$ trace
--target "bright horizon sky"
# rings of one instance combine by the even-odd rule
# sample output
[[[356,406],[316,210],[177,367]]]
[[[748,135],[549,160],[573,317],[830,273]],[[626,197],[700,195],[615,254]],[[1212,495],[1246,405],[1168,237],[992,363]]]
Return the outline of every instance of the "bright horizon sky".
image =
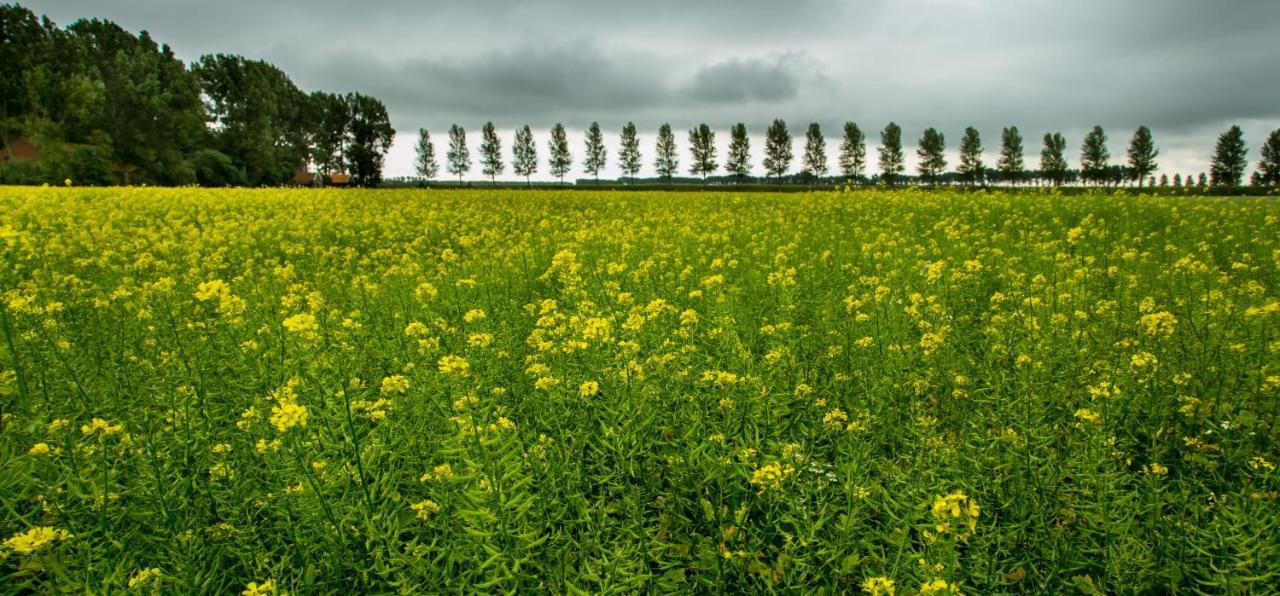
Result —
[[[760,163],[763,132],[773,118],[784,118],[795,137],[797,161],[809,121],[822,124],[833,170],[842,123],[855,120],[866,134],[872,173],[880,130],[891,120],[902,126],[908,170],[914,171],[916,141],[925,127],[934,126],[945,134],[952,168],[959,139],[966,125],[981,131],[987,162],[995,162],[1001,127],[1015,125],[1023,132],[1028,166],[1036,166],[1044,132],[1061,131],[1068,139],[1068,159],[1076,166],[1082,137],[1096,123],[1106,128],[1113,163],[1121,163],[1134,128],[1149,125],[1160,150],[1160,174],[1205,172],[1216,137],[1234,123],[1245,129],[1251,170],[1266,134],[1280,126],[1280,77],[1274,76],[1280,41],[1280,3],[1273,0],[1073,0],[705,0],[649,0],[639,3],[616,0],[417,2],[409,0],[222,0],[37,0],[22,3],[63,26],[85,17],[108,18],[133,31],[146,30],[187,62],[209,53],[235,53],[276,63],[304,90],[358,91],[384,100],[398,134],[386,162],[386,177],[411,175],[417,128],[429,128],[442,157],[450,124],[464,125],[474,154],[483,122],[496,122],[508,157],[513,129],[526,123],[534,128],[545,180],[547,131],[558,121],[568,128],[575,158],[582,156],[582,132],[594,120],[606,131],[611,159],[602,177],[616,177],[617,132],[630,119],[643,132],[644,175],[652,175],[653,134],[664,121],[676,131],[683,171],[687,171],[686,131],[701,121],[715,128],[722,162],[730,124],[741,121],[752,131],[753,157]],[[483,179],[477,164],[470,178]]]

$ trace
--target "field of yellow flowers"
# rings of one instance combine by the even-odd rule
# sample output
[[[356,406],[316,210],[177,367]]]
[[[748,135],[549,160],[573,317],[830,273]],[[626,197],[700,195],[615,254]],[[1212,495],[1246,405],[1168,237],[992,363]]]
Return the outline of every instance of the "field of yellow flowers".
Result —
[[[896,593],[1264,592],[1280,584],[1280,208],[1276,199],[883,191],[765,194],[454,190],[351,191],[9,188],[0,192],[0,591],[288,593],[342,592],[635,592],[800,591]]]

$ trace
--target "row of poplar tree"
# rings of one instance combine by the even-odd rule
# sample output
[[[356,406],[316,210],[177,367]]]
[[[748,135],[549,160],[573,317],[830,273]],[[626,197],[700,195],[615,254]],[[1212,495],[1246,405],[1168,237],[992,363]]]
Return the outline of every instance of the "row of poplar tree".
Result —
[[[382,101],[359,93],[302,92],[281,69],[263,61],[225,54],[206,55],[188,66],[144,31],[136,35],[107,20],[87,19],[62,28],[20,6],[0,3],[0,149],[13,156],[16,143],[37,147],[35,159],[8,159],[0,170],[0,181],[21,183],[74,181],[78,184],[244,185],[261,186],[289,183],[299,169],[313,162],[323,174],[348,173],[355,184],[375,185],[381,180],[383,161],[395,134]]]
[[[1073,170],[1067,161],[1067,140],[1058,132],[1044,134],[1038,170],[1030,170],[1025,163],[1023,137],[1016,126],[1002,129],[1000,156],[994,168],[988,168],[982,158],[983,146],[978,130],[966,127],[959,146],[959,161],[954,171],[948,170],[945,136],[933,127],[926,129],[918,141],[918,180],[927,184],[952,183],[978,185],[990,182],[1019,183],[1035,180],[1057,185],[1069,182],[1103,185],[1130,183],[1154,185],[1159,153],[1148,126],[1139,126],[1131,137],[1124,165],[1112,164],[1103,127],[1095,126],[1085,137],[1080,148],[1079,170]],[[901,127],[892,122],[881,131],[878,152],[879,175],[868,176],[866,137],[856,123],[846,122],[837,163],[846,180],[892,184],[903,182],[905,166]],[[1240,186],[1247,166],[1247,148],[1242,130],[1234,125],[1217,139],[1209,174],[1198,177],[1201,185]],[[768,177],[781,180],[790,170],[794,159],[793,139],[783,119],[774,120],[766,132],[763,165]],[[701,123],[688,132],[689,173],[705,178],[720,169],[713,129]],[[829,169],[825,139],[818,123],[809,124],[800,165],[800,180],[827,177]],[[745,123],[733,124],[723,170],[742,181],[752,175],[750,140]],[[529,125],[515,131],[510,164],[515,174],[529,179],[539,170],[537,148]],[[653,166],[658,176],[669,180],[680,172],[674,132],[668,123],[658,129]],[[504,173],[506,163],[500,139],[492,122],[484,124],[479,155],[483,174],[493,180]],[[1269,135],[1261,149],[1262,158],[1251,182],[1256,185],[1280,186],[1280,128]],[[643,164],[636,126],[629,122],[621,130],[618,164],[623,178],[636,178]],[[564,126],[558,123],[550,130],[548,172],[562,181],[574,164]],[[450,128],[445,164],[448,173],[462,178],[473,167],[464,129],[456,124]],[[582,171],[596,179],[607,164],[608,153],[600,126],[594,121],[587,130]],[[420,128],[416,151],[417,175],[430,180],[438,176],[440,167],[429,131]],[[1195,177],[1187,175],[1185,185],[1195,185]],[[1181,174],[1175,176],[1174,185],[1183,185]]]

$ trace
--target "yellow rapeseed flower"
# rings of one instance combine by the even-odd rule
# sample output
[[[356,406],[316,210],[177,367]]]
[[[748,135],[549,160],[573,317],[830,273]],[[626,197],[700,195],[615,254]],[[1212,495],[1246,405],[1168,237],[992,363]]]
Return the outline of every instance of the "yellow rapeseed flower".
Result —
[[[410,382],[405,376],[397,374],[386,377],[381,381],[380,394],[403,394],[410,388]]]
[[[249,582],[242,592],[242,596],[269,596],[276,593],[276,587],[274,579],[269,579],[260,583],[256,582]]]
[[[938,578],[927,582],[921,585],[919,591],[919,595],[946,594],[960,594],[959,588],[954,584],[949,583],[943,579]]]
[[[777,462],[773,462],[765,465],[755,470],[750,479],[750,483],[759,487],[761,491],[779,488],[784,480],[794,473],[794,469],[791,465],[783,466]]]
[[[1074,417],[1083,421],[1096,424],[1101,422],[1101,417],[1098,413],[1086,408],[1080,408],[1075,411]]]
[[[871,596],[893,596],[896,592],[895,581],[886,577],[880,576],[865,579],[860,586],[862,590]]]
[[[431,515],[440,511],[441,507],[434,501],[429,499],[425,499],[410,506],[412,510],[416,512],[417,519],[422,520],[428,519]]]
[[[293,402],[282,402],[277,405],[272,407],[272,413],[270,419],[270,423],[276,428],[278,432],[283,433],[296,426],[306,426],[308,415],[306,407]]]
[[[286,330],[297,335],[306,340],[314,340],[318,338],[318,324],[314,315],[307,313],[302,313],[288,317],[283,321],[283,325]]]
[[[14,535],[0,544],[0,548],[22,555],[26,555],[40,551],[56,541],[64,541],[74,537],[65,530],[42,526],[35,526],[26,531]]]
[[[443,374],[450,374],[462,377],[468,376],[470,366],[468,361],[460,356],[452,355],[447,355],[440,358],[437,364],[439,372]]]
[[[90,424],[82,425],[81,430],[82,434],[89,435],[99,432],[105,435],[111,435],[120,432],[123,428],[122,424],[111,424],[100,418],[93,418]]]
[[[963,539],[967,534],[976,530],[977,521],[980,515],[980,507],[962,491],[957,491],[946,495],[936,498],[931,508],[931,515],[935,522],[935,529],[939,534],[951,532]]]
[[[128,588],[136,588],[152,584],[163,576],[162,571],[158,568],[153,567],[141,569],[128,580]]]
[[[1146,334],[1150,336],[1163,337],[1168,337],[1172,335],[1176,328],[1177,320],[1173,314],[1167,311],[1162,311],[1144,315],[1140,319],[1140,324]]]

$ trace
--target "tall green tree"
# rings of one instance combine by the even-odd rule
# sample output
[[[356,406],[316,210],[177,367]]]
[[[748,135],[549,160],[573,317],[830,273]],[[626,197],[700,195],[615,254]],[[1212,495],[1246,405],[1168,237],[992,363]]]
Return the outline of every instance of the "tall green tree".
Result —
[[[1044,145],[1040,157],[1040,173],[1042,178],[1049,181],[1055,186],[1059,186],[1065,181],[1068,168],[1068,163],[1066,157],[1066,140],[1059,132],[1045,134],[1043,140]]]
[[[377,186],[382,181],[382,172],[386,154],[394,139],[395,131],[392,127],[387,109],[381,101],[375,98],[357,93],[349,93],[345,100],[349,108],[349,117],[347,123],[348,146],[346,152],[346,161],[352,184],[369,187]]]
[[[642,168],[642,159],[639,140],[636,127],[633,122],[628,122],[622,129],[620,140],[619,157],[619,166],[623,177],[630,178],[635,178]]]
[[[1209,181],[1214,186],[1239,186],[1243,179],[1244,172],[1247,166],[1247,150],[1242,131],[1238,125],[1233,125],[1230,129],[1221,135],[1216,144],[1211,163]]]
[[[944,135],[931,126],[925,130],[918,142],[917,154],[918,160],[918,170],[923,180],[931,185],[936,184],[939,178],[946,169],[945,148],[945,140]]]
[[[839,158],[839,163],[842,172],[847,178],[857,179],[862,176],[866,168],[866,151],[864,134],[855,122],[845,122],[844,131]]]
[[[1267,186],[1280,186],[1280,128],[1270,133],[1260,150],[1261,159],[1257,165],[1260,184]]]
[[[446,156],[448,173],[458,176],[458,182],[462,182],[463,175],[471,169],[471,157],[467,145],[465,130],[460,126],[455,124],[450,127],[449,138],[449,148]]]
[[[305,165],[309,151],[303,118],[306,114],[307,97],[295,86],[285,73],[269,63],[226,54],[204,55],[191,68],[200,81],[215,138],[215,148],[229,156],[237,166],[243,169],[252,185],[277,185],[289,180],[294,172]],[[347,135],[347,121],[352,109],[343,97],[345,117],[341,119],[343,136]]]
[[[730,173],[737,177],[740,183],[751,173],[750,154],[750,142],[746,127],[744,123],[739,122],[732,127],[730,140],[725,168]]]
[[[1001,150],[997,165],[997,170],[1002,180],[1016,184],[1023,179],[1025,172],[1023,139],[1017,126],[1003,128],[1001,138]]]
[[[809,124],[806,134],[806,144],[805,151],[802,161],[803,173],[819,177],[826,175],[828,171],[828,163],[825,148],[825,139],[817,122]]]
[[[1157,157],[1159,153],[1154,144],[1151,132],[1146,126],[1139,126],[1132,137],[1127,153],[1131,177],[1137,180],[1139,188],[1142,188],[1144,180],[1158,169]]]
[[[59,37],[77,46],[102,99],[93,124],[110,148],[111,158],[126,184],[139,181],[163,184],[186,184],[196,182],[188,158],[203,141],[207,132],[204,126],[205,115],[200,98],[200,83],[166,45],[159,45],[144,31],[136,36],[108,21],[90,19],[78,21],[66,29],[66,37]],[[305,98],[299,93],[288,98],[291,117],[296,116]],[[300,141],[291,146],[300,165],[305,156],[305,148]],[[293,172],[287,168],[284,179]]]
[[[354,180],[373,183],[380,178],[388,120],[378,100],[357,94],[302,93],[283,71],[268,63],[227,54],[206,55],[188,66],[146,32],[134,34],[109,21],[85,18],[62,30],[19,6],[0,4],[0,146],[8,146],[17,135],[30,139],[40,150],[39,173],[46,180],[61,182],[65,176],[79,184],[136,183],[171,185],[197,183],[220,186],[228,184],[277,185],[313,163],[325,175],[351,167]]]
[[[583,165],[584,172],[598,179],[599,173],[605,166],[607,162],[607,151],[601,130],[597,122],[592,122],[587,132],[585,142],[585,155]]]
[[[503,172],[505,164],[502,154],[501,142],[497,134],[493,123],[489,120],[482,128],[482,139],[480,149],[481,162],[483,174],[490,176],[492,182],[496,182],[496,176]]]
[[[890,122],[881,133],[881,141],[878,151],[881,178],[885,184],[890,186],[894,185],[898,176],[903,172],[905,165],[901,136],[901,129],[896,123]]]
[[[793,157],[793,141],[784,121],[775,118],[767,130],[766,137],[765,156],[763,164],[767,174],[780,179],[789,169]]]
[[[70,31],[60,29],[48,18],[38,18],[24,7],[0,4],[0,148],[12,149],[11,143],[21,136],[40,150],[40,160],[21,165],[9,172],[6,181],[60,183],[69,177],[79,184],[106,184],[120,182],[117,171],[136,172],[143,164],[130,164],[123,168],[113,167],[118,145],[104,131],[107,91],[97,60],[90,60],[90,48]],[[152,124],[147,118],[135,121]]]
[[[982,158],[982,145],[978,131],[972,127],[967,127],[961,139],[959,150],[959,162],[957,168],[958,178],[963,182],[970,184],[984,184],[986,170]]]
[[[316,90],[308,98],[309,109],[307,130],[310,158],[320,174],[327,176],[342,171],[345,166],[348,143],[348,121],[350,117],[350,109],[344,96]]]
[[[704,179],[718,168],[714,133],[707,124],[702,123],[689,131],[689,145],[691,156],[690,174],[701,175]]]
[[[660,177],[670,180],[678,170],[678,158],[674,134],[669,124],[665,123],[659,127],[655,150],[655,170]]]
[[[562,124],[557,123],[552,127],[549,145],[549,172],[562,182],[571,169],[573,158],[570,149],[565,129]]]
[[[428,180],[432,180],[438,175],[439,169],[439,165],[435,156],[435,150],[428,130],[424,128],[420,128],[417,143],[415,147],[415,169],[418,175]]]
[[[1091,131],[1085,136],[1081,146],[1081,177],[1084,181],[1102,185],[1109,179],[1109,163],[1110,155],[1107,145],[1108,138],[1101,126],[1095,125]]]
[[[513,153],[513,170],[517,175],[526,177],[526,184],[531,185],[531,176],[536,172],[538,163],[536,146],[530,126],[526,125],[516,131],[512,147]]]
[[[18,5],[2,4],[0,8],[0,149],[8,151],[14,139],[24,131],[23,120],[32,110],[27,81],[27,73],[32,67],[34,59],[46,55],[50,34],[33,12]]]

